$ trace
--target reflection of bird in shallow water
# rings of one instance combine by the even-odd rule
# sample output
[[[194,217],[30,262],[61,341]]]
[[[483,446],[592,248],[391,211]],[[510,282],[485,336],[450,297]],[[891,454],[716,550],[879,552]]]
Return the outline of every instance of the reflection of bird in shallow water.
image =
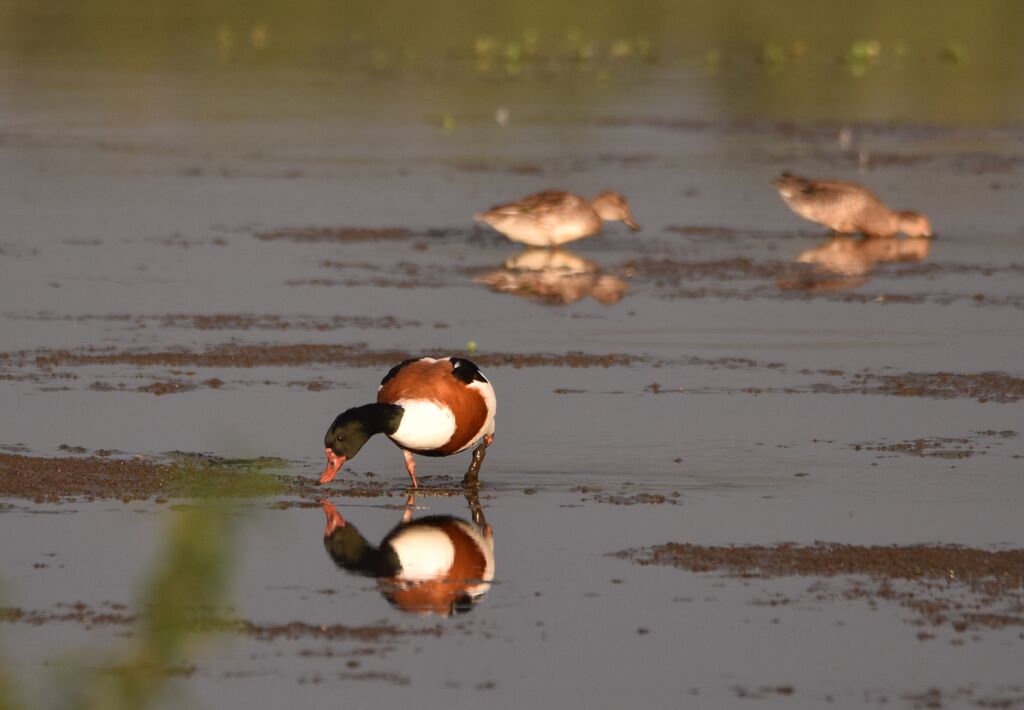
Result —
[[[618,303],[628,291],[628,282],[616,274],[604,273],[596,263],[582,258],[566,250],[551,250],[529,249],[506,260],[502,267],[476,277],[475,281],[486,285],[495,291],[553,304],[570,304],[589,296],[604,304]]]
[[[410,494],[401,523],[389,532],[377,547],[372,546],[353,525],[344,519],[329,501],[320,502],[327,518],[323,542],[327,552],[338,566],[346,570],[378,578],[381,594],[399,609],[410,613],[448,615],[469,610],[482,599],[489,589],[495,573],[493,528],[486,523],[476,493],[467,491],[466,498],[472,513],[473,522],[450,516],[431,516],[413,520],[414,498]]]
[[[865,239],[850,237],[835,237],[824,244],[800,253],[795,262],[813,265],[815,270],[796,279],[785,279],[778,284],[783,288],[820,291],[839,290],[856,287],[865,283],[874,267],[880,263],[924,261],[929,255],[932,243],[930,239]]]
[[[856,183],[834,180],[813,180],[786,173],[771,182],[785,202],[796,214],[809,220],[823,225],[840,234],[850,234],[861,233],[869,237],[892,237],[899,231],[910,237],[931,237],[932,233],[930,222],[922,213],[910,211],[893,211],[886,207],[872,191]]]
[[[537,247],[554,247],[599,233],[602,228],[602,221],[622,221],[633,231],[639,230],[639,225],[634,221],[627,200],[615,191],[603,191],[590,201],[572,193],[556,190],[547,190],[523,198],[515,202],[498,205],[475,215],[475,220],[489,225],[513,241]]]
[[[424,357],[404,361],[390,370],[380,383],[376,402],[347,410],[337,416],[325,435],[326,469],[319,480],[321,484],[331,481],[346,461],[354,457],[371,436],[383,433],[402,449],[412,486],[417,486],[413,453],[429,456],[446,456],[464,451],[482,438],[481,444],[474,450],[471,464],[463,480],[463,485],[476,485],[486,449],[493,441],[496,400],[492,386],[474,363],[459,357],[438,359]]]

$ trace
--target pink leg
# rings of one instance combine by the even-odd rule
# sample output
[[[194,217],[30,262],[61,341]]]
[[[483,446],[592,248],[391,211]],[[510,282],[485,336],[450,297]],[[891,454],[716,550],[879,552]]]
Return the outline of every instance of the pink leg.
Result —
[[[493,444],[494,438],[493,434],[488,434],[483,437],[483,440],[486,446],[489,447]]]
[[[411,452],[407,450],[403,449],[403,454],[405,459],[406,467],[411,479],[412,485],[414,488],[418,487],[418,483],[415,474],[416,465]]]

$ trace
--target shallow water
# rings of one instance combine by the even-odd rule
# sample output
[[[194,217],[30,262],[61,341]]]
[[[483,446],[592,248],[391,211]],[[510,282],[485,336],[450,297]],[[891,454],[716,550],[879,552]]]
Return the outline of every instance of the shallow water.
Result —
[[[0,131],[0,300],[1,444],[23,455],[68,456],[65,446],[151,457],[171,450],[287,460],[287,473],[315,478],[322,467],[322,432],[338,410],[370,399],[382,373],[402,353],[464,352],[471,340],[499,394],[498,436],[483,468],[482,505],[495,534],[496,578],[472,612],[450,618],[410,616],[387,604],[375,580],[337,570],[322,548],[324,514],[309,493],[244,504],[236,587],[237,615],[265,627],[301,622],[292,632],[235,634],[205,648],[173,686],[211,708],[344,698],[355,705],[416,705],[730,707],[740,698],[768,707],[1020,703],[1021,590],[987,601],[951,581],[936,595],[1004,615],[1002,623],[965,623],[923,614],[869,576],[755,576],[639,565],[611,553],[674,541],[707,546],[827,541],[864,545],[957,544],[991,551],[1024,547],[1021,417],[1022,131],[1003,115],[986,125],[846,123],[841,113],[759,121],[724,114],[703,73],[673,66],[567,105],[559,85],[481,86],[479,80],[377,86],[361,77],[226,72],[213,82],[178,73],[22,68],[6,72]],[[139,576],[154,553],[169,504],[78,499],[47,504],[12,495],[0,510],[5,605],[50,617],[2,627],[6,662],[39,695],[67,649],[115,645],[127,626],[88,616],[134,602]],[[787,211],[767,182],[783,169],[863,180],[894,204],[928,212],[940,238],[895,255],[857,241],[837,242]],[[612,186],[628,196],[643,230],[634,236],[618,225],[551,258],[529,254],[470,222],[474,210],[549,185],[590,193]],[[375,439],[324,494],[375,543],[400,521],[406,480],[399,452]],[[426,489],[447,486],[469,462],[465,458],[420,461]],[[471,515],[461,496],[424,495],[415,514]],[[348,498],[346,481],[384,483],[387,495]],[[75,618],[54,618],[76,601],[86,605]],[[245,356],[219,357],[227,346],[244,346]],[[331,628],[374,628],[364,636]]]

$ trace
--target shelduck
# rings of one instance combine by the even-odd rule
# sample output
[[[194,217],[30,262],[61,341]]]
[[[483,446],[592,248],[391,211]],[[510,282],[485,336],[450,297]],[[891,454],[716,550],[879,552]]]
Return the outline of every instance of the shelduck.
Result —
[[[599,233],[602,228],[602,221],[623,221],[633,232],[641,229],[632,216],[628,202],[622,195],[613,191],[602,192],[589,201],[573,193],[557,190],[546,190],[510,203],[498,205],[475,215],[475,220],[489,225],[513,241],[537,247],[554,247]]]
[[[324,484],[332,480],[345,462],[353,458],[371,436],[383,433],[401,448],[413,488],[418,486],[413,455],[446,456],[464,451],[480,440],[480,444],[473,452],[472,460],[462,485],[476,485],[486,450],[492,443],[495,427],[496,397],[492,386],[473,362],[463,358],[452,356],[440,359],[428,357],[406,360],[392,368],[380,383],[376,402],[346,410],[337,416],[327,431],[324,442],[327,465],[318,483]]]
[[[914,211],[892,211],[869,189],[856,183],[836,180],[813,180],[785,173],[771,182],[793,213],[843,234],[861,233],[868,237],[890,238],[900,231],[910,237],[933,237],[931,224],[925,215]]]

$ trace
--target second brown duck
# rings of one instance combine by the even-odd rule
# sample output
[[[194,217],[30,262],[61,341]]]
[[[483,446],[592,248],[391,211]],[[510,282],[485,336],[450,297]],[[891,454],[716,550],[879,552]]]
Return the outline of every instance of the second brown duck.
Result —
[[[837,180],[814,180],[786,173],[771,182],[791,210],[800,216],[829,228],[840,234],[861,233],[868,237],[890,238],[901,232],[910,237],[933,237],[931,225],[927,217],[916,211],[892,211],[869,189],[856,183]]]

